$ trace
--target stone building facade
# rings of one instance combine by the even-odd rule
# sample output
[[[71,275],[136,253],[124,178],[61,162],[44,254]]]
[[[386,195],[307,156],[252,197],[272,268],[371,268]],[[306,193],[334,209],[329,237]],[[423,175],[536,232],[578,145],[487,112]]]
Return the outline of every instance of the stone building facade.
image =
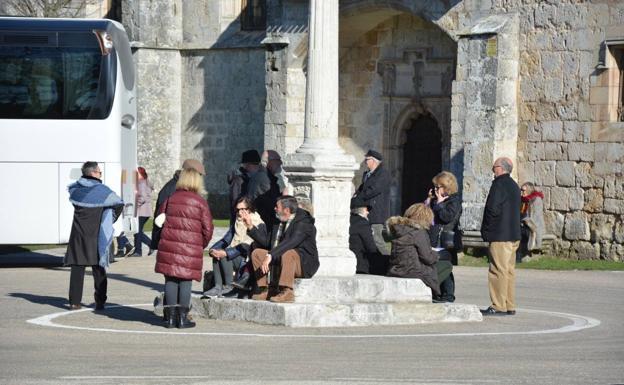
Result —
[[[465,204],[461,223],[467,234],[476,234],[492,177],[491,164],[497,156],[510,156],[516,163],[513,176],[518,182],[532,181],[544,192],[547,229],[555,238],[555,252],[563,257],[624,260],[624,112],[622,105],[624,82],[624,1],[611,0],[340,0],[339,37],[339,130],[341,147],[359,161],[369,147],[380,150],[392,175],[390,207],[395,214],[425,195],[431,177],[441,170],[451,170],[459,179]],[[140,163],[153,173],[158,186],[165,182],[185,157],[196,157],[205,163],[210,204],[218,214],[225,215],[226,173],[237,166],[241,152],[250,148],[275,150],[290,155],[303,143],[308,42],[308,0],[129,0],[121,2],[121,18],[133,42],[138,70]],[[358,184],[361,173],[355,173],[354,185]]]

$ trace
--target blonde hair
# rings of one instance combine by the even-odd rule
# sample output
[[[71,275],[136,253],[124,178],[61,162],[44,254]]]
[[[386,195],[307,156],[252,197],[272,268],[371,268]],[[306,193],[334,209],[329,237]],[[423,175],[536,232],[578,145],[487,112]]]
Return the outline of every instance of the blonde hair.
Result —
[[[458,192],[458,186],[456,177],[451,173],[447,171],[442,171],[435,176],[431,181],[436,185],[441,185],[446,191],[450,195]]]
[[[205,193],[204,186],[204,181],[202,176],[197,170],[190,168],[180,171],[179,179],[176,185],[176,189],[180,189],[189,191],[197,193],[201,195]]]
[[[536,188],[535,185],[531,182],[526,182],[520,187],[527,187],[527,193],[530,194],[538,190]]]
[[[404,216],[405,217],[411,220],[416,224],[425,229],[429,229],[433,222],[434,216],[432,210],[428,206],[423,203],[417,203],[412,205],[405,211]]]

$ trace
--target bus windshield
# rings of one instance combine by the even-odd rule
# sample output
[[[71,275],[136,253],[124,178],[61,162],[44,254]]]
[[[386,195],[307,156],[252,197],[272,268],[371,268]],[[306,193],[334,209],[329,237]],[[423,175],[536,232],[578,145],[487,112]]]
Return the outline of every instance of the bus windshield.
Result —
[[[104,119],[108,117],[113,104],[116,76],[116,57],[114,52],[103,56],[94,35],[90,33],[93,44],[86,47],[67,46],[63,47],[6,45],[0,47],[0,119]]]

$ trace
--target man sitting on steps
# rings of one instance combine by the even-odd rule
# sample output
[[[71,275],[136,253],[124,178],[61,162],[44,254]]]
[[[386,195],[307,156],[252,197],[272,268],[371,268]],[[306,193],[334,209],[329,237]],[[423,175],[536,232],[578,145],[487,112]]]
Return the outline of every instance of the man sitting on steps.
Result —
[[[247,233],[254,241],[257,248],[252,253],[251,258],[259,290],[252,298],[256,300],[269,300],[267,275],[271,264],[281,266],[279,280],[279,294],[270,298],[271,302],[294,302],[294,294],[293,290],[295,278],[311,278],[319,268],[319,261],[316,243],[316,229],[314,225],[314,219],[308,211],[299,208],[296,198],[286,195],[278,198],[275,208],[276,217],[279,221],[269,230],[263,226],[255,227],[247,213],[242,217],[248,229]]]

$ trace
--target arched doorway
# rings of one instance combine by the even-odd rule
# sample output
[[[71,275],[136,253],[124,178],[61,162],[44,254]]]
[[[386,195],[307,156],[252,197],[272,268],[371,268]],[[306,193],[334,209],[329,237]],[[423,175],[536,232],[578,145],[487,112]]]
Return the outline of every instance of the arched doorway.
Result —
[[[427,197],[428,192],[432,187],[431,179],[442,170],[442,139],[441,132],[435,119],[429,115],[419,115],[416,119],[412,119],[410,128],[406,130],[405,135],[406,142],[403,146],[402,189],[402,193],[401,206],[403,211],[413,203],[424,201]]]

